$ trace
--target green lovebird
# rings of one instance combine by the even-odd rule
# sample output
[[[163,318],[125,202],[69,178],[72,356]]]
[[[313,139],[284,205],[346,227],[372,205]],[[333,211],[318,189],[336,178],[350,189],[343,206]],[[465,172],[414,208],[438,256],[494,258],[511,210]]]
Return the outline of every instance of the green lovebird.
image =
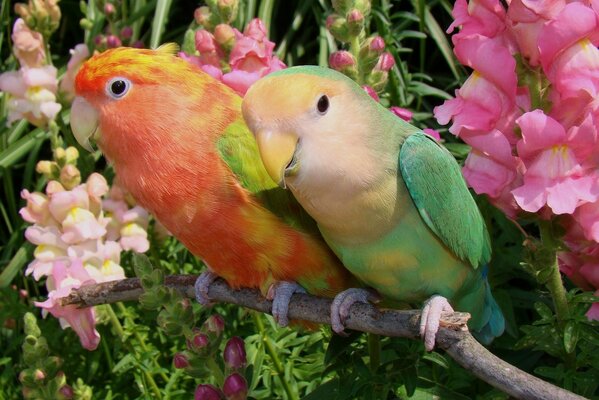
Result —
[[[457,162],[445,148],[419,129],[397,117],[375,101],[357,84],[342,74],[326,68],[307,66],[290,68],[271,74],[254,84],[245,96],[242,107],[244,118],[255,136],[266,170],[276,183],[290,189],[300,203],[316,221],[325,240],[350,271],[385,299],[397,302],[424,304],[420,328],[427,350],[433,349],[441,313],[456,310],[471,312],[469,327],[481,342],[488,343],[503,332],[505,323],[500,309],[492,296],[486,275],[491,253],[491,245],[484,221],[466,185]],[[372,299],[372,293],[363,289],[348,289],[336,297],[331,310],[333,329],[340,333],[352,303]]]

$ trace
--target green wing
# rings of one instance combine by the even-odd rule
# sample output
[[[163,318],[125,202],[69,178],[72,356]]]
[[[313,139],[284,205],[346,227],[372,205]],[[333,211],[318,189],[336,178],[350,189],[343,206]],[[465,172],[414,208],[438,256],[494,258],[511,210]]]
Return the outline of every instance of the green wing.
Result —
[[[486,264],[490,260],[491,248],[488,233],[482,216],[464,181],[458,164],[449,151],[430,137],[420,131],[407,137],[401,147],[399,161],[402,176],[413,200],[422,218],[433,232],[441,239],[443,243],[461,259],[468,262],[475,268],[482,264]]]
[[[281,218],[288,224],[298,229],[308,232],[317,233],[318,229],[316,224],[310,216],[301,207],[290,191],[281,188],[270,178],[263,165],[255,139],[247,127],[242,118],[240,118],[228,126],[217,142],[217,148],[222,159],[236,176],[241,186],[259,199],[263,206]]]

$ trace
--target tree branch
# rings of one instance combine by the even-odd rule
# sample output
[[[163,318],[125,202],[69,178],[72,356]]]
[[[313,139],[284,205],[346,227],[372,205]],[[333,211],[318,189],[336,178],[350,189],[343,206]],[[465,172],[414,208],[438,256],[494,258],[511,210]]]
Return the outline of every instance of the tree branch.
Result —
[[[551,400],[571,400],[584,398],[533,376],[501,360],[476,341],[467,330],[466,323],[470,316],[466,313],[443,314],[440,330],[437,335],[436,342],[437,347],[443,349],[458,363],[484,381],[518,399]],[[380,310],[369,304],[354,304],[351,309],[349,317],[346,321],[346,326],[350,329],[387,336],[404,337],[420,340],[419,330],[420,310]],[[143,292],[138,278],[132,278],[123,280],[85,286],[73,291],[70,295],[61,299],[61,305],[91,306],[126,301],[135,301]],[[210,286],[209,297],[215,301],[234,304],[271,314],[271,302],[263,297],[258,290],[250,289],[233,290],[220,278]],[[305,294],[294,294],[289,306],[289,317],[293,319],[304,320],[321,324],[330,324],[330,311],[331,299],[321,298]],[[194,298],[194,284],[197,276],[185,275],[166,276],[165,284],[178,290],[187,297]]]

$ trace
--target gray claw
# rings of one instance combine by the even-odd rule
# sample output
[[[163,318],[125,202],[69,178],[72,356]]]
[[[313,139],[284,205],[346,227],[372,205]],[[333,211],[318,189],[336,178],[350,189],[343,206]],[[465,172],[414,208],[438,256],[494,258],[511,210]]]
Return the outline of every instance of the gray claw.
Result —
[[[378,296],[368,289],[356,288],[350,288],[338,294],[334,299],[331,305],[331,324],[333,331],[340,335],[344,335],[345,326],[344,325],[353,304],[358,302],[363,303],[367,303],[378,300]]]
[[[210,306],[213,304],[210,300],[208,296],[209,288],[212,283],[218,276],[212,272],[207,270],[200,274],[196,281],[194,285],[196,299],[201,305],[206,306]]]
[[[284,281],[280,281],[273,284],[269,289],[267,298],[272,299],[272,314],[276,322],[283,327],[288,326],[289,322],[288,315],[288,310],[290,299],[294,293],[307,293],[301,286],[294,282]]]

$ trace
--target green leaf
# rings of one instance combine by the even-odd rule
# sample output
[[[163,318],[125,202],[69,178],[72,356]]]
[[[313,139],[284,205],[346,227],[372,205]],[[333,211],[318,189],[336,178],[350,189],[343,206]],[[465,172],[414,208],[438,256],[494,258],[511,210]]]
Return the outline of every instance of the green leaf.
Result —
[[[168,19],[170,8],[173,0],[158,0],[157,2],[156,9],[152,25],[152,30],[150,42],[150,48],[156,48],[160,45],[163,32],[164,32]]]
[[[426,353],[422,358],[426,360],[428,360],[440,366],[445,369],[449,369],[450,365],[448,361],[440,354],[436,352],[432,352],[430,353]]]
[[[24,246],[17,251],[8,264],[0,274],[0,288],[4,288],[8,286],[19,272],[22,271],[23,267],[28,260],[27,252]]]
[[[544,321],[549,321],[553,319],[553,313],[551,309],[545,304],[541,302],[535,302],[534,307],[537,312],[541,317],[543,322]]]
[[[579,328],[579,324],[574,321],[568,321],[564,329],[564,346],[567,353],[572,353],[575,349],[578,341],[580,329]]]

